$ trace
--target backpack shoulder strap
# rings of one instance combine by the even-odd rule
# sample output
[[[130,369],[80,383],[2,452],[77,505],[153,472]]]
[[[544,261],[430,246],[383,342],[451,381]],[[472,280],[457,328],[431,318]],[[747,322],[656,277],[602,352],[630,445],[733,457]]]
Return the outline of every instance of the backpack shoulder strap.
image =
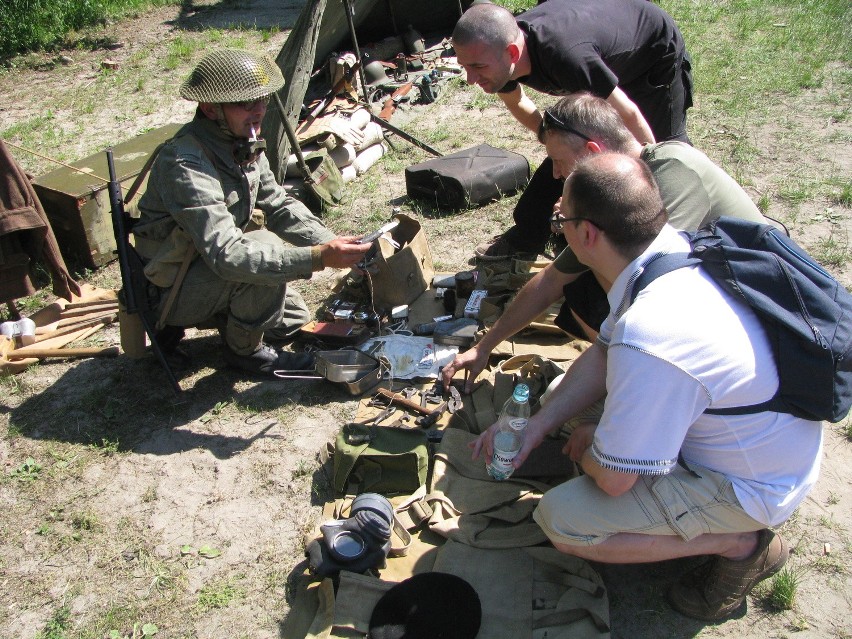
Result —
[[[653,281],[662,276],[672,271],[688,266],[699,265],[702,260],[692,254],[682,253],[669,253],[655,258],[646,264],[641,275],[637,279],[634,283],[630,295],[631,305],[638,294]]]

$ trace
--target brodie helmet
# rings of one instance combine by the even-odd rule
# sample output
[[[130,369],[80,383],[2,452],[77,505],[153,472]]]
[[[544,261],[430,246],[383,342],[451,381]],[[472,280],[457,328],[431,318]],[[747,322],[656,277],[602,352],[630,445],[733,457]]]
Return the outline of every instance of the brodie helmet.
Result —
[[[212,103],[228,103],[255,100],[271,94],[284,86],[284,78],[279,68],[272,59],[265,55],[258,55],[248,51],[233,49],[219,49],[205,55],[200,61],[180,88],[180,95],[187,100]]]
[[[369,86],[373,86],[379,84],[388,82],[389,79],[384,65],[379,60],[373,60],[364,67],[365,78]]]

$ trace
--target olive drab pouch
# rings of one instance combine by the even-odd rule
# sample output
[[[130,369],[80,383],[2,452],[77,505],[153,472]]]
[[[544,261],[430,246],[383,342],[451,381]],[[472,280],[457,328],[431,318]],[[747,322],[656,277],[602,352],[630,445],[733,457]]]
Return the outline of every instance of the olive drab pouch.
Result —
[[[425,483],[428,466],[427,440],[425,431],[353,424],[346,424],[341,428],[336,437],[333,456],[333,486],[337,493],[360,494],[364,492],[375,492],[384,495],[411,494]]]
[[[314,212],[322,212],[338,204],[343,196],[343,178],[338,168],[325,149],[321,149],[304,155],[305,164],[310,174],[304,177],[306,187],[313,200],[311,208]]]

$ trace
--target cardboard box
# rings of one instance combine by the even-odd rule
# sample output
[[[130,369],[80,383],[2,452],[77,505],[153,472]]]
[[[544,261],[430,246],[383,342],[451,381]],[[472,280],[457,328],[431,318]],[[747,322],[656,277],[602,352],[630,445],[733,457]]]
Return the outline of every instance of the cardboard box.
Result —
[[[66,167],[61,167],[36,179],[32,185],[46,212],[64,259],[72,270],[95,269],[115,259],[115,242],[111,219],[108,184],[99,178],[109,179],[106,153],[102,151],[71,165],[83,170],[85,174]],[[182,125],[172,124],[148,132],[114,147],[113,152],[116,174],[124,193],[128,190],[150,156],[159,144],[171,138]],[[127,210],[132,213],[147,183],[147,178]]]

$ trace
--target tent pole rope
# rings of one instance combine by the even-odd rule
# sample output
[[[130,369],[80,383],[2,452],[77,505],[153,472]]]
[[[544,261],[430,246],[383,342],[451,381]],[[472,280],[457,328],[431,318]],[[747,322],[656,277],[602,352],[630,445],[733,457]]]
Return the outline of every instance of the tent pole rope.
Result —
[[[43,159],[73,170],[77,172],[97,179],[109,185],[110,180],[103,178],[92,172],[78,168],[32,150],[13,143],[7,140],[4,140],[5,144],[17,149],[31,154]]]

